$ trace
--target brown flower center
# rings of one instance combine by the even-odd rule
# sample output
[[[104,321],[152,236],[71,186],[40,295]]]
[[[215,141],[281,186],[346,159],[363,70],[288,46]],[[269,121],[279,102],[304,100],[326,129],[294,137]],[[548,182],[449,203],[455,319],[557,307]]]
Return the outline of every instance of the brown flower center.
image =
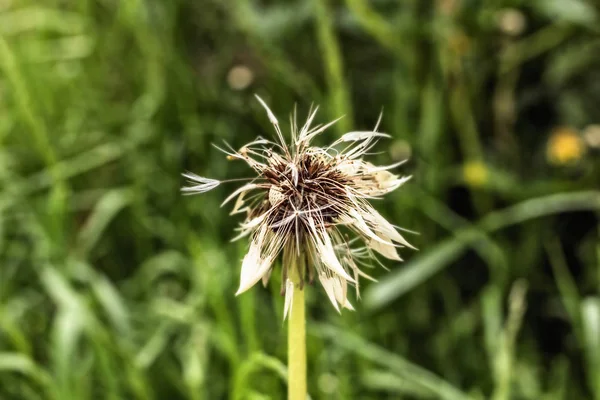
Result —
[[[328,159],[321,155],[306,153],[296,165],[287,164],[282,162],[273,162],[265,175],[272,185],[268,194],[268,200],[271,206],[276,207],[272,221],[274,225],[298,212],[305,214],[310,212],[316,220],[320,220],[324,223],[332,223],[340,213],[340,208],[344,203],[346,196],[345,187],[349,182],[348,178],[337,169],[333,160]]]

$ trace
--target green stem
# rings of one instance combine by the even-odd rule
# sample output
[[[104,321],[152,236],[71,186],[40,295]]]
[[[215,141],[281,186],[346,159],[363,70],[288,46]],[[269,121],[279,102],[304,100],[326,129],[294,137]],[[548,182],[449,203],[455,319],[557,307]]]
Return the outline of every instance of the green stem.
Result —
[[[290,268],[290,278],[294,284],[294,290],[288,326],[288,400],[306,400],[307,389],[306,376],[306,342],[305,319],[305,309],[304,290],[300,284],[301,280],[299,272],[296,268]]]

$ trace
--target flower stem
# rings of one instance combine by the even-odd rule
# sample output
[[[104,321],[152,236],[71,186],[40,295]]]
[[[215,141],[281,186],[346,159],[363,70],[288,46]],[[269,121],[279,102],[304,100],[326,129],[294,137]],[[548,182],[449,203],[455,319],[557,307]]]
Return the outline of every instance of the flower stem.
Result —
[[[290,268],[290,278],[295,285],[293,296],[288,326],[288,400],[306,400],[307,389],[306,378],[306,350],[305,317],[305,307],[304,290],[300,284],[301,280],[297,268]]]

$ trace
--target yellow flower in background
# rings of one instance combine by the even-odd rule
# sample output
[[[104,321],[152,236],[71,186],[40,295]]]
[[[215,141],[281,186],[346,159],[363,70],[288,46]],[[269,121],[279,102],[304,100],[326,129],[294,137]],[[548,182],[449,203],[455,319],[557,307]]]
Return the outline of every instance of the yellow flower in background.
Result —
[[[486,166],[483,162],[479,161],[471,161],[464,164],[463,169],[463,176],[466,183],[471,186],[475,187],[479,187],[485,184],[487,180],[488,175],[488,171]]]
[[[586,146],[578,131],[569,127],[560,127],[553,130],[548,140],[546,152],[547,160],[554,165],[564,165],[571,164],[582,158],[586,150]]]

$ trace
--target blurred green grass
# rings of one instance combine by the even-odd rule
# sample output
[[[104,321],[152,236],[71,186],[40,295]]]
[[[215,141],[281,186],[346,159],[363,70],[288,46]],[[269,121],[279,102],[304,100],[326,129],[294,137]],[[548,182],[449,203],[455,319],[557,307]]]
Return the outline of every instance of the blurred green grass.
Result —
[[[312,399],[600,399],[600,172],[598,154],[600,111],[600,7],[588,0],[493,1],[443,0],[250,1],[116,1],[0,0],[0,399],[283,399],[286,379],[285,336],[278,282],[234,298],[244,243],[228,243],[237,221],[218,205],[228,190],[219,188],[207,196],[181,198],[180,173],[187,169],[212,177],[247,176],[244,167],[228,161],[210,145],[225,140],[235,146],[272,131],[252,93],[263,96],[283,122],[296,103],[302,115],[312,103],[321,104],[320,122],[346,115],[322,140],[329,140],[347,129],[372,127],[383,108],[382,128],[394,138],[380,147],[382,160],[411,158],[403,172],[415,176],[403,189],[377,205],[381,212],[403,227],[420,233],[412,238],[421,251],[402,255],[408,262],[373,271],[380,283],[366,283],[355,313],[336,314],[318,290],[309,290],[309,386]]]

